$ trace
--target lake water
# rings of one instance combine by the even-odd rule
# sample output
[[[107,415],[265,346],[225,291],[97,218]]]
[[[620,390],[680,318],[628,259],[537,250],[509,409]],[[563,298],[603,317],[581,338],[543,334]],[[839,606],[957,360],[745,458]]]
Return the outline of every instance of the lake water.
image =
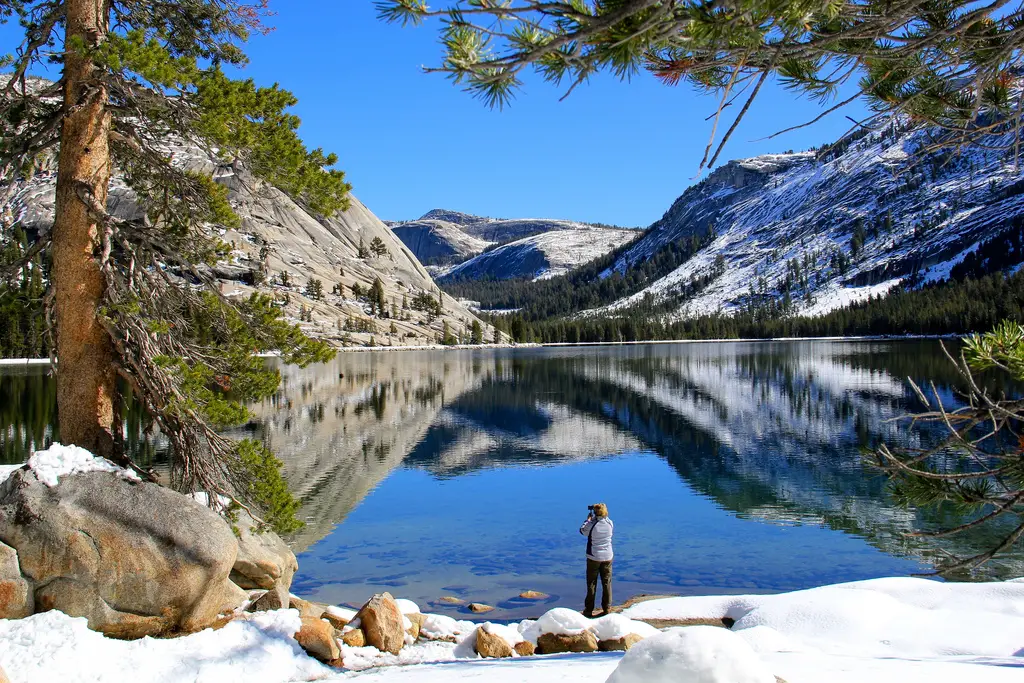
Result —
[[[862,448],[881,442],[912,445],[935,437],[892,420],[917,405],[904,378],[935,380],[946,401],[954,402],[953,373],[935,341],[797,342],[665,344],[605,347],[361,353],[343,353],[332,363],[303,370],[286,367],[279,395],[255,407],[252,423],[237,431],[267,440],[285,463],[286,476],[304,502],[305,529],[291,539],[301,564],[292,591],[313,599],[356,606],[381,589],[456,616],[463,609],[435,602],[444,595],[496,605],[491,619],[537,615],[548,605],[582,606],[585,539],[577,533],[589,503],[606,502],[615,525],[615,589],[617,602],[639,593],[680,594],[784,591],[841,581],[928,572],[940,552],[974,552],[992,539],[993,529],[943,540],[908,538],[906,532],[949,522],[952,517],[899,509],[887,498],[884,480],[862,463]],[[53,438],[53,386],[42,369],[0,369],[0,459],[17,463],[35,445]],[[130,440],[144,461],[161,464],[161,446],[138,436],[138,421],[129,421]],[[990,568],[992,576],[1024,575],[1021,552]],[[551,595],[542,605],[516,599],[526,589]]]

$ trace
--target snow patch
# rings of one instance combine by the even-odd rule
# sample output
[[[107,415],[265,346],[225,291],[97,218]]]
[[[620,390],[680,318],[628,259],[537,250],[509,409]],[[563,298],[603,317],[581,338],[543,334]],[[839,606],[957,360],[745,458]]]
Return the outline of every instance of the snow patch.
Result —
[[[95,471],[113,473],[123,479],[137,482],[141,480],[135,472],[122,468],[107,460],[96,456],[80,446],[54,444],[47,449],[35,452],[29,459],[27,464],[34,473],[39,481],[52,488],[58,485],[60,477]]]
[[[744,640],[729,630],[711,626],[696,626],[685,628],[672,628],[642,641],[627,652],[606,683],[732,683],[775,683],[775,676],[768,667]]]

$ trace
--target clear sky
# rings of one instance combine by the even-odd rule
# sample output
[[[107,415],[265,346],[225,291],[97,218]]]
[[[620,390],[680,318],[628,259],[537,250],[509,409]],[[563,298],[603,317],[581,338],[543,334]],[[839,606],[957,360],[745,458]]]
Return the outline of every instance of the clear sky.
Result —
[[[422,65],[438,65],[441,54],[436,24],[407,29],[377,21],[372,0],[272,0],[274,32],[252,38],[247,50],[252,62],[241,72],[264,86],[277,82],[299,96],[300,133],[309,146],[336,152],[357,196],[382,219],[413,219],[436,207],[498,217],[553,217],[644,227],[659,217],[694,179],[711,127],[706,120],[718,102],[698,95],[686,85],[669,89],[645,74],[626,84],[602,75],[560,103],[561,90],[533,78],[505,111],[491,110],[440,75],[422,73]],[[858,115],[858,108],[832,115],[817,125],[767,141],[752,141],[811,118],[819,111],[817,104],[767,85],[719,161],[807,147],[831,141],[851,126],[843,114]],[[0,54],[12,52],[21,37],[15,25],[0,28]]]

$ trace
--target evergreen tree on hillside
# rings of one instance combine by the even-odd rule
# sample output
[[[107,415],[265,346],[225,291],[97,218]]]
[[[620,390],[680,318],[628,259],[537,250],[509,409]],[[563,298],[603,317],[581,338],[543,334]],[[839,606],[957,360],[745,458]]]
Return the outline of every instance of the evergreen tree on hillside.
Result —
[[[0,60],[10,71],[0,83],[0,205],[14,201],[34,166],[57,154],[55,216],[52,231],[34,236],[26,250],[5,250],[0,275],[6,297],[41,265],[50,290],[53,349],[57,358],[57,396],[61,438],[131,467],[122,442],[117,376],[126,378],[132,393],[171,442],[173,486],[225,495],[247,505],[280,530],[294,529],[296,503],[288,492],[273,454],[260,442],[227,440],[218,430],[246,420],[245,402],[274,392],[280,379],[253,352],[277,350],[287,362],[304,364],[329,358],[333,351],[284,322],[269,298],[257,295],[238,302],[221,297],[205,265],[225,256],[229,247],[211,236],[210,226],[238,226],[224,187],[175,158],[182,147],[207,155],[214,166],[236,169],[267,181],[327,216],[346,207],[348,187],[333,155],[307,150],[296,135],[299,120],[287,111],[297,100],[287,91],[228,78],[220,67],[245,63],[242,45],[251,32],[265,30],[262,21],[268,13],[265,1],[197,0],[157,3],[134,0],[23,0],[0,3],[0,20],[21,25],[24,39]],[[145,211],[138,219],[123,220],[106,212],[110,178],[115,172],[131,187]],[[61,63],[61,79],[52,83],[29,77],[36,65],[54,61]],[[9,246],[15,225],[0,223],[0,245]]]
[[[523,72],[532,69],[570,92],[601,70],[625,79],[644,68],[669,86],[687,82],[701,92],[714,94],[721,100],[701,167],[711,166],[769,78],[820,101],[832,101],[843,83],[858,82],[859,91],[832,107],[837,108],[863,95],[878,114],[906,113],[917,123],[931,125],[944,132],[935,145],[958,146],[991,132],[1012,132],[1001,144],[1014,150],[1022,113],[1020,91],[1012,86],[1024,63],[1020,8],[1001,2],[979,5],[968,0],[925,2],[918,0],[755,0],[670,2],[662,0],[449,0],[430,7],[424,0],[377,0],[380,18],[403,24],[417,24],[429,17],[439,17],[445,56],[438,70],[495,108],[507,105],[522,83]],[[724,111],[735,112],[731,126],[717,126]],[[715,131],[725,131],[715,148]]]

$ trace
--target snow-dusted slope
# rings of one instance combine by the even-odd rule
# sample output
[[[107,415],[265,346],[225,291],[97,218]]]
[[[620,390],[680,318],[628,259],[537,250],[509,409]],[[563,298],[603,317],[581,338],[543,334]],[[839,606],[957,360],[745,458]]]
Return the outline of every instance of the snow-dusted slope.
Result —
[[[444,272],[443,279],[471,279],[548,278],[563,274],[611,251],[639,235],[636,230],[590,226],[582,226],[563,230],[548,232],[514,241],[478,255]]]
[[[499,278],[552,276],[604,254],[636,234],[630,230],[557,219],[500,219],[477,216],[444,209],[433,209],[416,221],[389,223],[390,227],[420,261],[435,268],[436,274],[446,274],[450,268],[465,263],[467,269],[460,271],[459,277],[472,279],[491,276]],[[516,246],[508,250],[494,249],[496,245]]]
[[[420,220],[393,225],[392,231],[416,256],[423,264],[434,265],[456,263],[480,253],[492,243],[470,235],[463,231],[459,225],[444,220],[426,219]]]
[[[947,277],[950,268],[983,240],[998,234],[1024,213],[1024,176],[1006,153],[977,148],[955,155],[922,157],[917,153],[929,132],[911,132],[892,124],[828,151],[767,155],[730,162],[684,193],[639,242],[620,257],[612,268],[621,272],[646,260],[670,242],[715,229],[716,239],[693,258],[643,290],[610,305],[606,310],[622,309],[651,294],[655,301],[670,301],[677,316],[734,311],[751,303],[790,300],[796,313],[817,314],[876,295],[912,277],[925,281]],[[701,278],[712,280],[702,288]]]

